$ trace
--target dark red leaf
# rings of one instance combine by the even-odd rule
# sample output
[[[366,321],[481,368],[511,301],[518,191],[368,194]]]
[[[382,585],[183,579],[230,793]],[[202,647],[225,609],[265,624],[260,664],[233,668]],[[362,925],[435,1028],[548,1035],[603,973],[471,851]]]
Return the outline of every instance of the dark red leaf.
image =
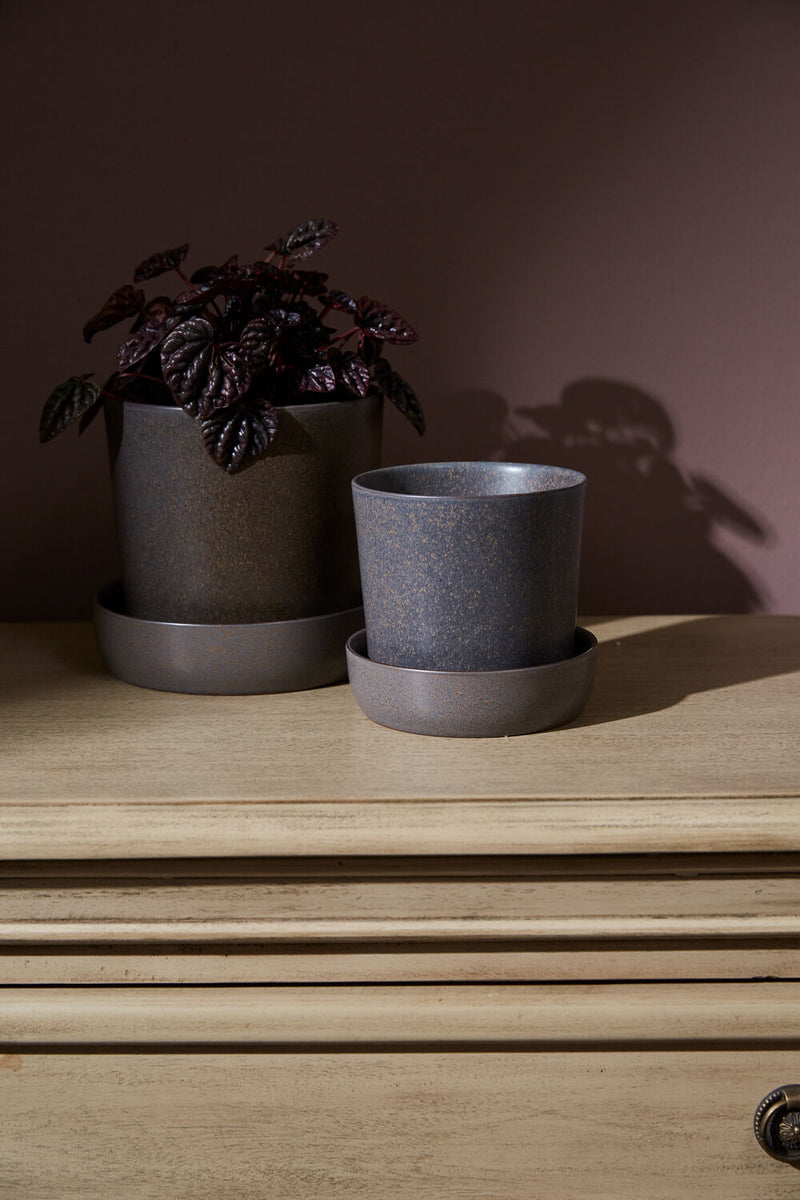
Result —
[[[242,396],[249,386],[250,376],[245,355],[236,347],[219,348],[215,343],[213,326],[203,317],[192,317],[182,322],[168,334],[162,346],[161,359],[164,378],[178,404],[194,418],[207,418],[215,409],[227,407]]]
[[[202,308],[226,289],[226,282],[222,277],[217,276],[206,283],[198,285],[180,293],[175,299],[174,303],[177,308]]]
[[[412,424],[419,434],[423,434],[425,430],[425,418],[418,400],[413,390],[401,376],[393,371],[385,359],[380,359],[374,368],[374,381],[384,395]]]
[[[287,326],[295,326],[301,324],[302,318],[300,313],[292,309],[277,308],[270,311],[266,316],[274,318],[278,325],[282,327]]]
[[[361,357],[351,352],[344,352],[338,366],[338,372],[345,387],[351,392],[360,397],[366,396],[369,387],[370,379],[369,370]]]
[[[42,410],[39,427],[39,440],[43,443],[52,439],[68,425],[85,414],[94,406],[99,404],[101,389],[97,384],[91,382],[89,374],[79,377],[72,377],[55,388],[48,398]]]
[[[328,362],[317,362],[302,374],[299,387],[301,391],[322,392],[333,392],[336,388],[336,380],[333,368]]]
[[[240,337],[240,345],[247,359],[250,370],[254,374],[261,370],[267,365],[270,353],[275,343],[277,324],[268,317],[259,317],[252,320],[245,326]]]
[[[274,284],[282,290],[286,277],[286,273],[273,264],[258,260],[252,264],[252,269],[263,285],[266,281]]]
[[[202,285],[210,282],[218,277],[220,273],[220,268],[216,266],[208,266],[197,269],[190,277],[190,283],[198,285]]]
[[[80,438],[98,414],[102,410],[103,404],[102,399],[98,397],[97,401],[84,411],[79,421],[78,432]]]
[[[158,296],[147,302],[141,311],[139,322],[149,321],[158,322],[164,322],[175,314],[175,310],[173,302],[167,296]]]
[[[127,371],[159,346],[170,330],[181,318],[176,315],[164,320],[150,320],[141,325],[131,336],[122,343],[117,352],[117,361],[120,371]]]
[[[358,306],[356,300],[345,292],[337,290],[333,290],[322,296],[322,302],[333,309],[350,313],[355,314]]]
[[[144,292],[127,284],[111,295],[97,314],[84,326],[83,337],[86,342],[90,342],[96,333],[111,327],[128,317],[139,313],[145,302]]]
[[[382,341],[393,343],[411,343],[417,340],[418,335],[402,316],[386,306],[363,295],[357,302],[356,322],[364,332]]]
[[[179,266],[187,254],[189,248],[188,243],[175,248],[157,253],[142,261],[136,269],[133,276],[134,282],[142,282],[153,278]]]
[[[244,395],[249,386],[251,377],[246,357],[236,346],[229,346],[219,350],[213,357],[210,366],[208,380],[201,396],[199,412],[202,417],[208,416],[214,410],[227,407]]]
[[[308,220],[265,248],[287,258],[287,266],[293,266],[307,258],[328,243],[338,233],[338,227],[334,222],[324,219]]]
[[[231,474],[250,466],[265,454],[277,432],[278,420],[277,412],[267,400],[252,400],[238,403],[229,408],[218,410],[201,421],[201,431],[205,448],[213,460]]]
[[[158,346],[169,331],[181,318],[176,314],[172,302],[165,297],[157,297],[145,305],[131,335],[122,343],[117,352],[117,361],[120,370],[124,372],[143,359]]]
[[[329,277],[326,273],[301,270],[294,270],[285,275],[284,290],[295,295],[307,295],[318,296],[324,293],[326,284]]]
[[[199,400],[208,377],[209,366],[214,352],[214,329],[204,317],[195,316],[184,320],[168,334],[161,348],[161,364],[165,381],[176,400],[191,416],[196,417],[199,411]]]

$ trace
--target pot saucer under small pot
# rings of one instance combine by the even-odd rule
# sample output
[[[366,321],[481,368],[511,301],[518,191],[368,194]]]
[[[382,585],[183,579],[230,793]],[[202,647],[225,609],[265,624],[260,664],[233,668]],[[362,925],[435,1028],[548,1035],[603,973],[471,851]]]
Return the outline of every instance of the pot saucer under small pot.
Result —
[[[99,590],[94,602],[94,627],[100,653],[110,673],[128,683],[157,690],[196,694],[235,695],[272,693],[305,690],[345,681],[347,672],[344,648],[347,638],[363,624],[363,608],[359,607],[315,617],[273,622],[233,624],[184,624],[129,617],[123,610],[121,584],[117,581]]]
[[[357,631],[348,640],[346,650],[349,679],[356,700],[365,715],[377,723],[399,731],[443,737],[501,737],[535,733],[567,723],[579,715],[589,698],[594,678],[597,641],[592,633],[580,627],[575,630],[574,653],[564,660],[533,667],[491,671],[442,671],[397,667],[372,661],[367,655],[366,630]]]

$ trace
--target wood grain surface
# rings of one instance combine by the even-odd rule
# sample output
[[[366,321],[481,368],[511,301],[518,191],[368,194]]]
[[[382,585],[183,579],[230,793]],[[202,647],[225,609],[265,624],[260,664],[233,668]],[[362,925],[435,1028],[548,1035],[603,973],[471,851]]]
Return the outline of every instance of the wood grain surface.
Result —
[[[620,1045],[624,1043],[710,1042],[742,1047],[783,1043],[800,1046],[800,981],[731,983],[635,983],[463,985],[216,987],[3,988],[0,1006],[0,1047],[7,1053],[40,1046],[239,1046],[340,1044],[345,1046],[494,1044],[501,1045]]]
[[[800,849],[800,617],[631,617],[593,623],[601,642],[595,691],[585,713],[568,727],[528,737],[468,740],[424,738],[383,729],[360,714],[347,684],[311,692],[259,697],[194,697],[136,689],[105,674],[87,625],[5,626],[0,633],[4,667],[0,684],[0,854],[7,858],[44,857],[294,854],[532,853]]]
[[[800,1078],[798,1052],[660,1050],[655,1047],[639,1051],[315,1053],[22,1054],[0,1062],[0,1184],[4,1200],[296,1200],[579,1200],[795,1200],[799,1173],[767,1157],[752,1135],[752,1114],[760,1100],[776,1086]]]

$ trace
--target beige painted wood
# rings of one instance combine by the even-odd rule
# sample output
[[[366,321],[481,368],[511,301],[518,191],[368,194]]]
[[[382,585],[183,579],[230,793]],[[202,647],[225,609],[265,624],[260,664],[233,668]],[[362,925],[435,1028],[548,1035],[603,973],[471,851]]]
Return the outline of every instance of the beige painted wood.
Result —
[[[400,803],[317,803],[77,804],[0,805],[0,856],[81,859],[85,857],[223,856],[331,854],[415,854],[427,847],[431,854],[516,854],[526,850],[539,854],[740,851],[753,852],[800,851],[800,817],[796,797],[774,797],[758,800],[730,798],[657,801],[642,796],[625,801],[515,801]]]
[[[764,856],[457,859],[279,860],[18,864],[0,866],[0,983],[167,982],[317,982],[403,980],[633,978],[746,978],[754,976],[800,976],[800,861],[796,856]]]
[[[572,1200],[790,1200],[798,1195],[798,1172],[765,1156],[752,1135],[752,1113],[760,1099],[778,1085],[800,1079],[798,1051],[666,1051],[650,1048],[639,1052],[467,1052],[204,1054],[21,1054],[0,1058],[0,1175],[3,1200],[224,1200]]]
[[[407,942],[545,940],[583,939],[597,941],[687,937],[710,939],[778,939],[799,934],[800,918],[794,916],[761,918],[742,916],[695,918],[628,918],[618,917],[570,919],[546,918],[451,919],[383,920],[336,919],[234,920],[136,921],[21,921],[0,923],[0,939],[6,944],[61,943],[65,944],[145,942],[153,944],[178,941],[183,944],[212,946],[221,942],[252,943],[298,943]]]
[[[105,945],[73,948],[68,952],[57,947],[27,948],[0,953],[0,985],[219,984],[276,984],[506,982],[574,981],[800,979],[800,947],[777,944],[666,942],[655,943],[609,943],[599,950],[584,943],[513,946],[488,943],[477,949],[462,942],[426,948],[394,946],[326,946],[326,953],[309,953],[301,946],[285,950],[246,948],[231,943],[189,950],[180,946],[112,948]]]
[[[426,879],[283,880],[158,882],[111,885],[107,883],[16,887],[0,880],[0,944],[15,941],[153,940],[212,941],[223,939],[267,941],[337,939],[442,938],[730,936],[737,937],[800,936],[800,855],[796,873],[785,877],[701,877],[693,879],[632,878]]]
[[[0,995],[0,1044],[7,1053],[29,1046],[147,1045],[238,1045],[343,1043],[347,1045],[493,1042],[505,1044],[620,1044],[626,1042],[721,1041],[731,1045],[753,1045],[791,1040],[800,1046],[800,981],[759,983],[681,983],[505,985],[286,987],[225,987],[5,988]]]
[[[362,717],[347,685],[313,692],[261,697],[190,697],[130,688],[103,673],[87,626],[8,626],[0,631],[4,669],[0,683],[0,852],[5,858],[246,854],[471,853],[800,849],[800,703],[800,617],[628,618],[595,624],[602,641],[596,689],[584,715],[567,728],[529,737],[472,741],[420,738],[383,729]]]

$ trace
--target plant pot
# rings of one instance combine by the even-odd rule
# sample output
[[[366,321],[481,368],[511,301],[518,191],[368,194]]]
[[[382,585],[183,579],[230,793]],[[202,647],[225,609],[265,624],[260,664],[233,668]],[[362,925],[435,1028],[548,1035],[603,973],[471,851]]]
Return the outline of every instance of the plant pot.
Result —
[[[370,398],[289,406],[279,410],[277,438],[265,458],[238,474],[228,475],[205,454],[196,424],[178,407],[106,400],[105,413],[117,531],[121,556],[124,611],[129,617],[160,622],[227,625],[295,620],[349,610],[361,603],[359,571],[350,485],[353,475],[378,466],[383,412],[379,398]]]
[[[489,462],[413,464],[370,471],[354,479],[353,486],[365,614],[367,653],[371,661],[401,668],[456,672],[493,671],[533,668],[571,658],[574,650],[580,547],[585,478],[581,473],[551,466]]]

